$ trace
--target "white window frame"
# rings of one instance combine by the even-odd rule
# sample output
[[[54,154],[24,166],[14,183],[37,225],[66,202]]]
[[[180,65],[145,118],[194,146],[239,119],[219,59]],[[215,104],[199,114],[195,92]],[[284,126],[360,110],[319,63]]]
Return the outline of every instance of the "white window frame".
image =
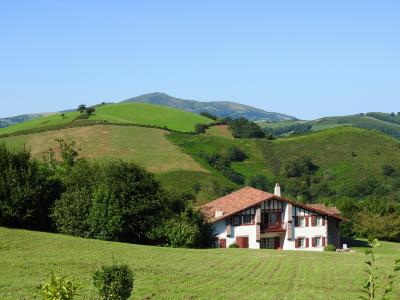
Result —
[[[322,217],[320,216],[316,216],[315,219],[315,226],[322,226]]]
[[[301,227],[306,227],[306,217],[304,216],[302,216],[298,218],[298,226]]]

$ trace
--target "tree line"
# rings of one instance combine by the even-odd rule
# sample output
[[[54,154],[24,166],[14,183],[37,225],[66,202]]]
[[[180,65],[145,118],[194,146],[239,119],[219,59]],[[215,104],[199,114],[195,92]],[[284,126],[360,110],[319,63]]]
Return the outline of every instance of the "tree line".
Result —
[[[116,241],[177,247],[206,247],[211,245],[212,241],[211,227],[200,212],[193,208],[190,203],[181,195],[165,191],[153,175],[135,163],[118,160],[112,160],[101,162],[79,158],[79,152],[73,141],[58,139],[60,159],[56,159],[56,151],[50,149],[46,155],[44,161],[34,160],[26,149],[10,150],[4,143],[0,143],[0,225],[4,226],[62,233],[77,236]]]

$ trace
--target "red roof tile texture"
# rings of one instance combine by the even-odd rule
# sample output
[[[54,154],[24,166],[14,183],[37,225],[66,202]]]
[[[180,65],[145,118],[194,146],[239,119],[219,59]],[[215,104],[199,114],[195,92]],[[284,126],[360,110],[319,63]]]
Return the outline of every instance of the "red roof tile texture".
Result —
[[[316,212],[325,215],[331,216],[338,219],[343,220],[338,209],[334,207],[327,207],[323,204],[306,204],[298,203],[292,200],[276,196],[273,194],[269,193],[250,187],[245,187],[208,203],[201,207],[202,212],[213,222],[223,219],[256,205],[264,201],[275,199],[286,202],[298,207]],[[215,213],[218,209],[222,211],[222,215],[216,217]]]

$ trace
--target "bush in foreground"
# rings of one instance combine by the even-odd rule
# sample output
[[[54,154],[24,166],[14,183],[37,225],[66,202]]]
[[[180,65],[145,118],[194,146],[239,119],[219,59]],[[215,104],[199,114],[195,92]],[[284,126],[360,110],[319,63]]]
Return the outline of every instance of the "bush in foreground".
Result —
[[[324,251],[336,251],[336,247],[334,245],[330,244],[328,244],[328,245],[324,247]]]
[[[93,278],[93,284],[98,290],[101,299],[108,300],[124,300],[129,298],[131,294],[133,288],[134,280],[134,274],[127,265],[119,265],[115,263],[113,265],[107,266],[102,266],[102,268],[94,273]]]
[[[52,271],[49,282],[44,284],[39,285],[38,289],[38,293],[39,293],[43,300],[69,300],[74,299],[74,296],[76,296],[79,285],[74,281],[59,277],[54,275]]]
[[[236,243],[232,243],[234,244],[229,245],[229,248],[239,248],[239,247]]]

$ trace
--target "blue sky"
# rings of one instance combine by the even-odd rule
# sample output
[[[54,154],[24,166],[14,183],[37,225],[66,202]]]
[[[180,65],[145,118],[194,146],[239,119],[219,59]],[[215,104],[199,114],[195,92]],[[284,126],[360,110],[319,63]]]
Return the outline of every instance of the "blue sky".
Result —
[[[0,117],[33,112],[55,111],[75,107],[81,103],[92,104],[104,101],[117,101],[141,94],[155,91],[164,92],[180,98],[202,100],[231,100],[308,119],[331,115],[340,115],[371,111],[400,112],[400,1],[255,1],[105,1],[41,0],[29,1],[0,1]]]

